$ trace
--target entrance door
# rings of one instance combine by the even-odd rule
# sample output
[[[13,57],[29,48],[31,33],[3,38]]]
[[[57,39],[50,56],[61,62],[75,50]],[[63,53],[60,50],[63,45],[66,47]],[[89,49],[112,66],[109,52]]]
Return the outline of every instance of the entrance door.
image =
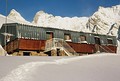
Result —
[[[94,37],[95,40],[95,44],[101,45],[100,40],[100,38],[98,37]]]

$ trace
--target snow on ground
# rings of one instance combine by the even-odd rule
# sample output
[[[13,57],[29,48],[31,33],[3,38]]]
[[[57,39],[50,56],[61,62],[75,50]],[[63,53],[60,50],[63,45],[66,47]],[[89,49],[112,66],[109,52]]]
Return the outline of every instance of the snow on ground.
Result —
[[[120,41],[117,41],[118,45],[117,50],[117,54],[120,54]]]
[[[6,52],[0,44],[0,56],[5,56]]]
[[[120,59],[120,55],[112,54],[99,54],[95,55],[82,56],[72,57],[0,57],[0,81],[119,81],[120,79],[119,75],[120,71]]]

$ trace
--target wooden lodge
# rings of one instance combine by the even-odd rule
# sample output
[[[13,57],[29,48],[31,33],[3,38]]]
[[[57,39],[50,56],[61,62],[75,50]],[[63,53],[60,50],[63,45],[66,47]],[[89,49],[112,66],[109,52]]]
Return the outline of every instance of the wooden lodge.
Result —
[[[44,53],[46,44],[46,40],[48,40],[52,38],[57,38],[64,39],[70,47],[74,49],[79,55],[88,54],[92,54],[98,52],[105,52],[116,53],[117,47],[116,37],[114,36],[106,35],[102,35],[93,33],[89,33],[74,31],[67,30],[54,28],[46,27],[39,27],[30,25],[26,25],[17,23],[8,23],[3,25],[0,31],[0,42],[3,47],[6,48],[7,53],[10,54],[20,56],[30,56],[30,55],[34,56],[38,55],[42,56],[45,55],[52,56],[52,54]],[[59,56],[61,55],[57,54],[53,56]],[[5,40],[6,42],[6,43],[4,42]],[[61,56],[63,56],[62,53]],[[5,32],[6,30],[6,34]]]

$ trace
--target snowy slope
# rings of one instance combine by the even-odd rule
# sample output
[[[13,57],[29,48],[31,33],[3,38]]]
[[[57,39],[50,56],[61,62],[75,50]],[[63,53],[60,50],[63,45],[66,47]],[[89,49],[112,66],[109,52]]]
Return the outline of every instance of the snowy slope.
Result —
[[[110,54],[97,54],[99,55],[94,55],[75,57],[0,57],[0,81],[119,81],[120,79],[119,75],[120,71],[120,59],[120,55]]]
[[[116,42],[118,42],[117,53],[120,54],[120,40],[118,41]]]

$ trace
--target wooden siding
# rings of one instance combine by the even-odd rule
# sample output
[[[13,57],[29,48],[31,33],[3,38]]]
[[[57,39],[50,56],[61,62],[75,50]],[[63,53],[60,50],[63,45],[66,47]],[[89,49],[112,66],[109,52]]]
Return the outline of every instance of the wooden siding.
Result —
[[[19,49],[22,50],[32,50],[33,51],[38,50],[36,51],[40,50],[44,50],[45,46],[45,41],[41,40],[37,40],[23,39],[19,39]]]
[[[12,41],[7,44],[7,51],[8,53],[12,53],[16,51],[22,50],[27,51],[44,51],[45,49],[45,42],[47,41],[43,40],[38,40],[24,39],[17,39],[13,41]],[[78,53],[87,53],[92,54],[98,51],[99,48],[99,51],[103,52],[107,52],[116,53],[117,47],[112,45],[104,45],[90,44],[84,44],[78,43],[66,42]]]
[[[117,46],[109,45],[95,45],[96,51],[97,53],[97,51],[110,53],[116,53],[117,49]],[[96,48],[96,46],[97,46],[97,47]]]
[[[12,53],[13,51],[18,49],[19,47],[19,42],[17,38],[16,40],[12,41],[7,44],[6,49],[8,53]]]
[[[95,51],[95,46],[92,44],[86,44],[76,43],[68,42],[68,43],[76,52],[81,53],[95,53],[96,49]]]
[[[80,35],[82,35],[86,36],[86,40],[88,44],[95,44],[95,40],[94,37],[99,37],[100,39],[100,41],[102,45],[106,45],[108,44],[107,42],[107,38],[109,38],[113,39],[113,45],[116,45],[116,38],[115,36],[103,35],[92,33],[90,33],[80,32],[67,30],[54,28],[44,27],[39,27],[35,26],[27,25],[16,23],[9,23],[11,24],[7,24],[7,30],[6,32],[15,35],[11,37],[10,41],[12,41],[18,38],[32,39],[41,40],[47,40],[47,37],[46,32],[51,32],[49,31],[53,32],[54,36],[54,38],[60,38],[64,39],[64,34],[66,33],[71,35],[71,39],[73,43],[77,43],[80,42],[79,39]],[[1,40],[0,41],[2,45],[3,47],[4,45],[4,40],[5,42],[4,37],[2,34],[0,36]],[[5,27],[4,29],[5,25],[5,23],[0,30],[0,34],[1,33],[4,33]]]
[[[81,53],[95,53],[95,52],[100,50],[102,52],[106,51],[103,49],[109,49],[108,51],[117,53],[116,52],[117,48],[116,44],[117,46],[117,41],[115,36],[103,35],[91,33],[80,32],[67,30],[54,28],[44,27],[40,27],[27,25],[16,23],[10,23],[12,24],[7,24],[7,31],[5,32],[12,34],[13,34],[13,35],[10,40],[11,41],[7,43],[7,48],[6,46],[8,53],[13,52],[18,50],[22,50],[39,51],[43,51],[45,48],[45,42],[47,39],[46,31],[47,32],[53,32],[54,38],[60,38],[64,39],[64,35],[65,33],[70,34],[71,38],[71,42],[68,42],[68,43],[76,52]],[[79,40],[80,36],[80,35],[84,35],[86,38],[86,40],[87,44],[81,44],[83,43]],[[4,35],[0,34],[0,39],[1,37],[0,43],[1,41],[2,46],[4,46],[4,41],[7,41],[5,40],[4,39]],[[96,45],[95,41],[95,37],[98,37],[100,40],[101,45]],[[5,24],[1,27],[0,33],[4,33],[5,28]],[[111,45],[109,45],[107,40],[108,38],[113,40],[113,44]],[[113,51],[110,51],[111,50]]]

